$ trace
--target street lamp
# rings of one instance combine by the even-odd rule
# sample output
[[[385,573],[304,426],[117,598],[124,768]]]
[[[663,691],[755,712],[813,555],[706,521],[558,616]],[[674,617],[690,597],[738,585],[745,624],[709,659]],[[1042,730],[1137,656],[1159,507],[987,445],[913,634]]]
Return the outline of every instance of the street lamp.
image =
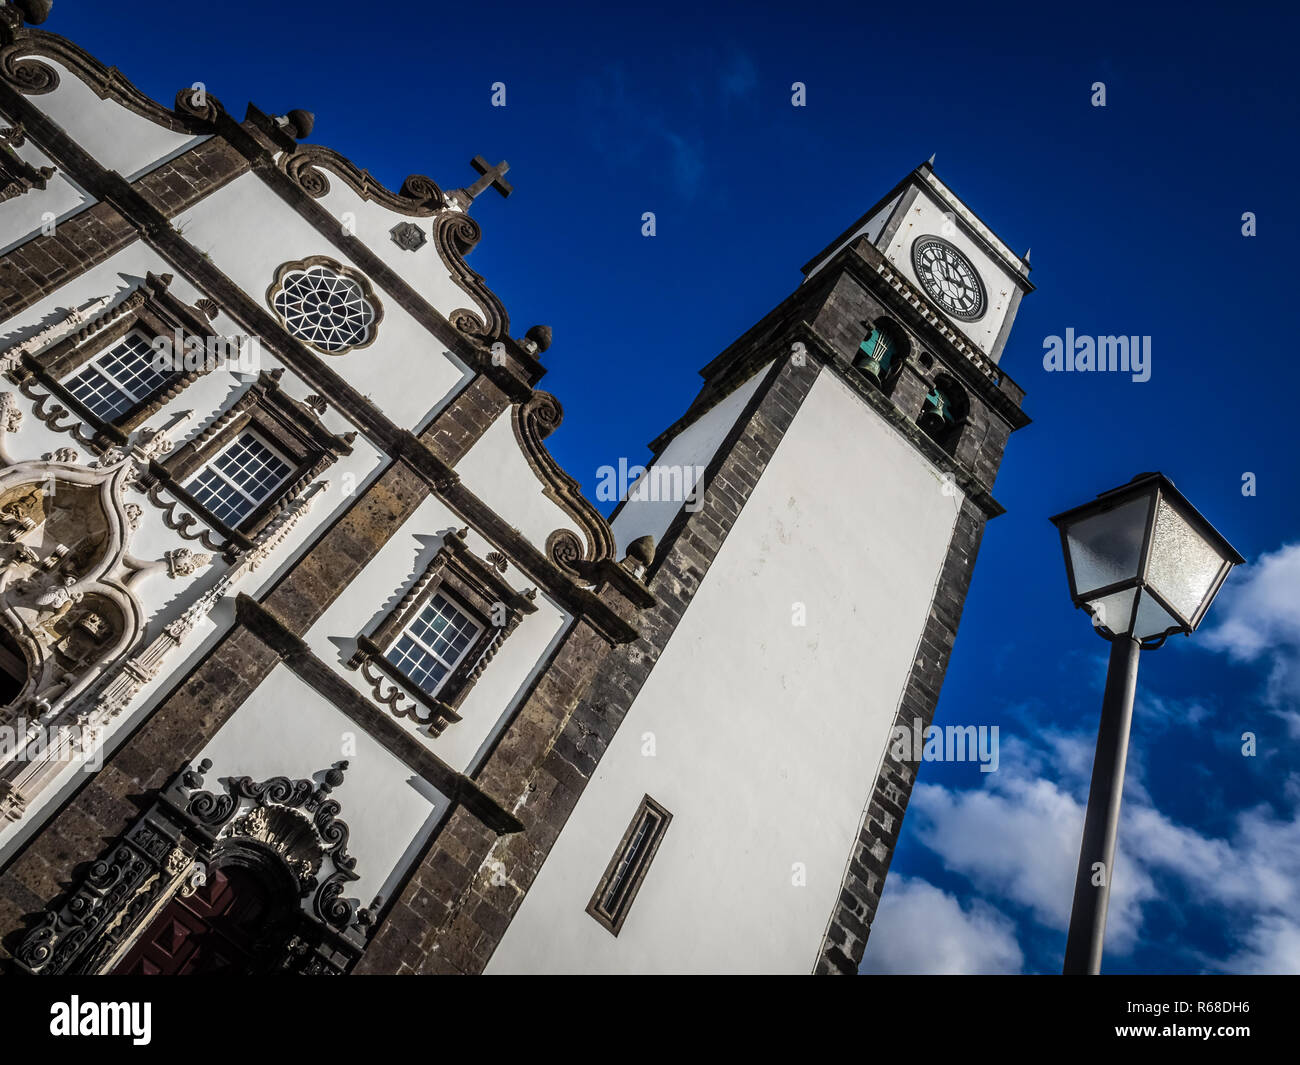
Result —
[[[1089,613],[1098,634],[1112,642],[1064,963],[1064,974],[1098,974],[1101,959],[1140,649],[1157,649],[1170,635],[1195,631],[1232,566],[1245,561],[1161,473],[1145,473],[1087,503],[1051,518],[1060,533],[1073,604]]]

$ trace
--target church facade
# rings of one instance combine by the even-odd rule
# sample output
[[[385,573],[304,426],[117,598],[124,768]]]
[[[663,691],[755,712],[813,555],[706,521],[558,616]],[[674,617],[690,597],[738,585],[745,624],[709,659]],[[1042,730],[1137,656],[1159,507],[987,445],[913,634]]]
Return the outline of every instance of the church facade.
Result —
[[[49,2],[0,3],[0,954],[10,973],[854,972],[861,959],[918,766],[890,748],[895,728],[931,723],[985,523],[1002,512],[991,491],[1010,433],[1026,424],[1020,388],[998,366],[1030,269],[923,163],[809,263],[796,291],[704,368],[697,398],[653,443],[650,468],[606,521],[545,449],[563,409],[539,384],[551,330],[535,325],[516,336],[503,303],[465,260],[481,236],[471,210],[478,195],[509,194],[505,165],[475,157],[471,181],[452,190],[415,174],[395,192],[311,137],[310,113],[233,115],[200,84],[162,105],[43,23]]]

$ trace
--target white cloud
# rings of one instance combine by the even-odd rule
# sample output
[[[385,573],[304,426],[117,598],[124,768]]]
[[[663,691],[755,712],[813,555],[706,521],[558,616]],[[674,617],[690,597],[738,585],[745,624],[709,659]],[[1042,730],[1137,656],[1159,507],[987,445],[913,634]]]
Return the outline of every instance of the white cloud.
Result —
[[[1266,804],[1242,811],[1227,838],[1207,836],[1162,814],[1141,787],[1127,791],[1107,929],[1107,953],[1124,956],[1139,946],[1146,907],[1171,904],[1167,890],[1177,881],[1192,920],[1211,919],[1238,934],[1241,945],[1228,959],[1206,958],[1189,949],[1190,964],[1230,972],[1300,972],[1300,809],[1283,818]],[[1063,932],[1068,926],[1093,740],[1083,734],[1043,733],[1035,744],[1021,740],[1003,749],[1002,769],[976,789],[958,791],[919,783],[910,801],[911,829],[922,843],[940,857],[948,871],[965,876],[980,896],[1022,906],[1036,923]],[[880,915],[873,924],[872,943],[883,928]],[[1295,787],[1285,791],[1294,800]]]
[[[1262,918],[1245,934],[1245,948],[1220,963],[1209,963],[1212,967],[1228,973],[1246,975],[1266,975],[1293,974],[1298,972],[1297,961],[1300,957],[1300,922],[1282,915],[1274,914]]]
[[[1293,738],[1300,738],[1300,613],[1300,542],[1263,555],[1255,562],[1230,576],[1223,592],[1212,609],[1219,620],[1217,626],[1197,641],[1206,647],[1226,652],[1233,660],[1253,662],[1261,658],[1269,659],[1270,669],[1267,694],[1270,704],[1287,720]]]
[[[862,972],[880,974],[967,974],[1020,973],[1025,962],[1011,920],[987,904],[976,900],[965,907],[954,897],[922,879],[892,877],[887,881],[864,959]]]
[[[1068,927],[1083,824],[1083,804],[1047,779],[1024,779],[1008,776],[981,790],[955,791],[932,785],[918,785],[909,804],[909,813],[920,814],[919,839],[943,859],[946,869],[965,875],[986,898],[1007,898],[1027,908],[1037,922],[1062,931]],[[1149,874],[1122,845],[1116,868],[1123,870],[1114,883],[1106,930],[1108,948],[1125,954],[1136,945],[1141,923],[1141,906],[1159,894]]]

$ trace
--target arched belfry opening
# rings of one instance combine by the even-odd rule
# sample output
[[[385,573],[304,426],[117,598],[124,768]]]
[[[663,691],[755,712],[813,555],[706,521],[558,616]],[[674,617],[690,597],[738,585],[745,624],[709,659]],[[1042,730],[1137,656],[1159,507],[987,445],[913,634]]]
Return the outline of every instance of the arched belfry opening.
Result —
[[[853,365],[860,373],[884,392],[890,394],[908,353],[910,347],[905,333],[895,324],[887,319],[882,318],[874,321],[863,323],[867,331],[853,359]]]
[[[928,435],[949,455],[954,454],[969,413],[969,401],[963,388],[947,374],[940,373],[935,376],[933,385],[924,398],[922,408],[917,417],[917,424]]]

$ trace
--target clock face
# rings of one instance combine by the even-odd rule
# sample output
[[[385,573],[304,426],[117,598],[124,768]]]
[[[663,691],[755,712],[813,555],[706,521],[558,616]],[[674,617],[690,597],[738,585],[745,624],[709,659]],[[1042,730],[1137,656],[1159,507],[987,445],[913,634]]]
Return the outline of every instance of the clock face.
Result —
[[[913,243],[912,254],[914,270],[926,293],[950,316],[961,321],[975,321],[984,315],[987,301],[984,288],[976,271],[966,256],[945,240],[932,236],[921,236]]]

